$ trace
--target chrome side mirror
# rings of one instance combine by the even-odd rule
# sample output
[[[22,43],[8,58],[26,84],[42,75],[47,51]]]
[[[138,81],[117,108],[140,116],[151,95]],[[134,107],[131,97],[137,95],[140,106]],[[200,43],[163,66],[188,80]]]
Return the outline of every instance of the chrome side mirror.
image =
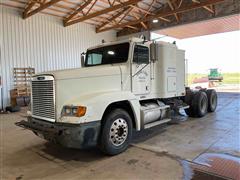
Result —
[[[156,43],[152,43],[151,45],[150,43],[150,58],[151,62],[155,62],[158,58],[157,55],[158,57],[157,52],[157,44]]]
[[[83,52],[82,54],[81,52],[81,67],[84,67],[85,65],[85,54],[87,54]]]

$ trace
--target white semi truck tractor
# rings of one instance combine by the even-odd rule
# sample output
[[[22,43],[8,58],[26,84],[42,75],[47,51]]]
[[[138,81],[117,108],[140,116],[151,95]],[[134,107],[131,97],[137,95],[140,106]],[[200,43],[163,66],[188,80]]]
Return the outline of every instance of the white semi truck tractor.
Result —
[[[88,148],[93,146],[97,146],[105,153],[111,155],[115,155],[120,153],[127,149],[131,141],[133,129],[139,131],[172,121],[184,110],[188,116],[195,117],[203,117],[209,112],[214,112],[217,105],[217,96],[216,91],[209,89],[191,90],[185,86],[185,51],[178,49],[174,43],[158,42],[146,41],[140,38],[132,38],[127,40],[108,43],[104,43],[96,47],[89,48],[82,60],[84,67],[80,68],[41,73],[34,76],[31,85],[31,109],[28,113],[28,121],[24,120],[16,123],[17,125],[30,130],[40,137],[67,147],[74,148]]]

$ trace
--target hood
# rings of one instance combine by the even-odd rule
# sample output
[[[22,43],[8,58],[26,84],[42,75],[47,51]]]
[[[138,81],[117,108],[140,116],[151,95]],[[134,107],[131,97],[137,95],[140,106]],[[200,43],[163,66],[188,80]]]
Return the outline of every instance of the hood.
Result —
[[[121,74],[120,67],[118,66],[106,65],[103,65],[99,66],[87,67],[71,69],[54,71],[44,72],[36,75],[52,75],[54,76],[56,80],[73,79],[83,78],[88,77],[95,77],[104,76],[119,75]]]

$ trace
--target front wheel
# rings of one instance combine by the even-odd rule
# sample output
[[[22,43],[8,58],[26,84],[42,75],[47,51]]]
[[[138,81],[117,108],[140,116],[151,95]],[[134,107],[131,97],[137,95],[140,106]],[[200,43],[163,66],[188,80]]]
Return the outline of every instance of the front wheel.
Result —
[[[104,123],[102,129],[100,140],[100,149],[105,153],[109,155],[115,155],[120,153],[126,150],[128,147],[131,140],[132,134],[132,122],[131,118],[127,112],[125,110],[121,109],[115,109],[108,114],[106,116],[103,120]]]

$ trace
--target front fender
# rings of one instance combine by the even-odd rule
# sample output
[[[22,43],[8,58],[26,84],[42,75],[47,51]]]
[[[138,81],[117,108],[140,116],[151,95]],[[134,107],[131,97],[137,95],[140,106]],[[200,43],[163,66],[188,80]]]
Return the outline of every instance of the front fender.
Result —
[[[60,117],[59,121],[61,122],[72,123],[76,124],[83,123],[91,122],[101,120],[106,109],[111,103],[122,101],[128,101],[132,107],[134,115],[135,115],[136,123],[137,128],[139,125],[140,115],[140,106],[139,101],[136,96],[129,91],[115,91],[113,92],[102,92],[85,94],[78,97],[65,103],[65,105],[82,106],[83,106],[87,107],[87,111],[85,115],[85,116],[79,118],[77,117]]]

